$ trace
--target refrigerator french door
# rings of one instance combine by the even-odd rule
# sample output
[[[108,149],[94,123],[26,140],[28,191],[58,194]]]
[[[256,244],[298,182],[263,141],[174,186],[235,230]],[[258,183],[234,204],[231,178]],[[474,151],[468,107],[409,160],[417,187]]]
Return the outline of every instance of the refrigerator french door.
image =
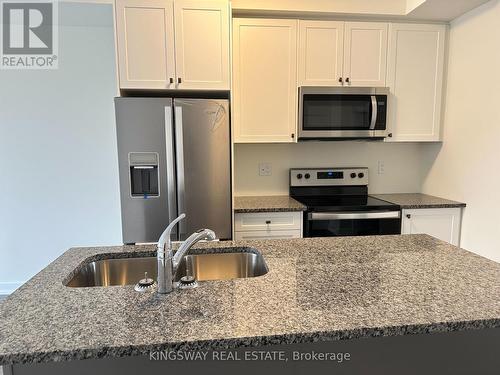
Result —
[[[156,242],[168,223],[181,213],[188,215],[173,233],[173,240],[182,240],[200,228],[211,228],[222,239],[231,239],[231,201],[229,104],[227,100],[209,99],[186,99],[125,97],[115,99],[122,222],[123,243]]]

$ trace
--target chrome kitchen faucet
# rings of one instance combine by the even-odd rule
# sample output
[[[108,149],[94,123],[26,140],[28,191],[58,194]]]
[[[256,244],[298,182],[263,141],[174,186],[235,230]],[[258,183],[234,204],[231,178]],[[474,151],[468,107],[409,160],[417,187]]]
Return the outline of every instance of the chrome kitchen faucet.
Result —
[[[212,241],[216,239],[214,231],[207,229],[201,229],[190,235],[180,246],[174,256],[173,254],[171,238],[171,231],[177,223],[187,216],[183,213],[169,224],[160,237],[157,247],[157,255],[158,277],[157,276],[158,290],[158,294],[167,294],[172,292],[174,288],[174,278],[176,274],[178,266],[183,258],[196,243],[202,240],[207,240]]]

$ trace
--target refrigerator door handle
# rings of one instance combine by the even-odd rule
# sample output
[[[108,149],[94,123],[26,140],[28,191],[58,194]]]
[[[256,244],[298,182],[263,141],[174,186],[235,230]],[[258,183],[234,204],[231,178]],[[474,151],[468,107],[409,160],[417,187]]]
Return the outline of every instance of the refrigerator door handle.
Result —
[[[177,216],[176,206],[175,185],[175,176],[173,135],[172,112],[172,106],[165,106],[165,124],[166,146],[166,155],[167,189],[167,198],[168,208],[169,222],[172,222]]]
[[[182,213],[185,212],[185,186],[184,163],[183,129],[182,112],[182,106],[175,106],[175,133],[176,155],[177,179],[177,198],[178,212]],[[190,218],[186,218],[186,220],[184,220],[179,223],[179,239],[183,239],[183,235],[187,234],[187,220]]]

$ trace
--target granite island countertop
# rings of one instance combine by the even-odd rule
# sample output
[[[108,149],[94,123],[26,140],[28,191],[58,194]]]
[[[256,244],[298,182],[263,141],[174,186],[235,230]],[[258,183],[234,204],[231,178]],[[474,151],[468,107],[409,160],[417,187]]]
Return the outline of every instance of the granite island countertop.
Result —
[[[467,204],[429,195],[418,193],[399,193],[395,194],[370,194],[370,196],[401,206],[402,209],[412,209],[435,208],[461,208],[466,206]]]
[[[234,212],[237,213],[266,212],[278,212],[301,211],[307,210],[306,206],[285,194],[284,196],[236,196],[234,199]]]
[[[199,245],[195,252],[224,252],[238,250],[262,252],[270,271],[266,275],[254,278],[203,282],[196,289],[177,291],[165,296],[135,293],[132,286],[119,286],[104,288],[67,288],[63,284],[77,268],[89,261],[112,257],[153,256],[154,246],[125,246],[70,249],[16,291],[0,304],[0,365],[148,354],[150,350],[227,348],[336,340],[375,336],[386,336],[500,327],[500,264],[473,254],[426,235],[408,235],[227,242]]]

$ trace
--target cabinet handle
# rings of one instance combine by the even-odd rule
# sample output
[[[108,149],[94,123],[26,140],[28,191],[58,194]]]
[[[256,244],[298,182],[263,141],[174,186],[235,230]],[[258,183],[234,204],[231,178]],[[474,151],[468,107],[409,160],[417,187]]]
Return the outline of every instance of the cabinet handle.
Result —
[[[295,134],[293,132],[291,135],[292,140],[293,139],[295,138]]]
[[[178,80],[178,84],[181,84],[182,82],[182,78],[179,77]]]
[[[174,80],[171,76],[169,79],[169,83],[172,84],[174,83]]]
[[[349,84],[350,84],[350,78],[348,78],[350,77],[346,78],[346,83]]]
[[[390,138],[394,137],[393,136],[393,133],[389,133],[388,136]]]
[[[341,76],[338,81],[339,83],[343,83],[343,79]]]
[[[264,222],[268,225],[272,223],[271,222],[270,220],[266,220],[266,222]]]
[[[408,214],[405,216],[409,219],[411,219],[411,214]]]

